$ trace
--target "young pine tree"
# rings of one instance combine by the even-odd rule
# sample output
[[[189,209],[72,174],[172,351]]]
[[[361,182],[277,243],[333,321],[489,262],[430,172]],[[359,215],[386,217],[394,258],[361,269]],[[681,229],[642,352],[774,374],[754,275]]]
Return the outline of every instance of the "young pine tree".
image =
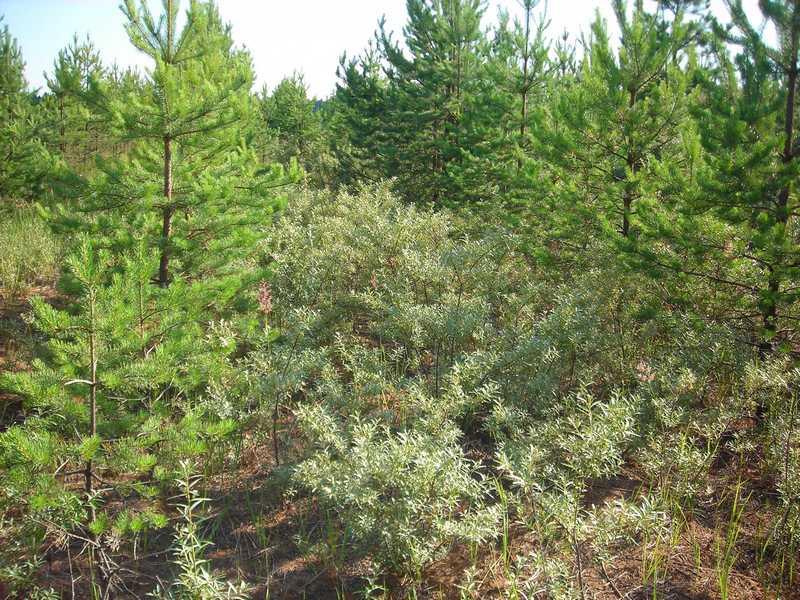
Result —
[[[379,39],[380,49],[389,81],[389,89],[384,127],[387,131],[387,143],[383,151],[389,175],[398,177],[398,189],[409,200],[437,205],[456,203],[463,191],[452,168],[462,162],[462,151],[475,143],[465,123],[465,114],[481,65],[480,48],[486,38],[480,27],[485,5],[479,0],[407,0],[408,22],[404,30],[406,53],[382,28]]]
[[[223,340],[209,341],[200,323],[204,307],[196,301],[195,292],[180,279],[164,290],[149,281],[159,257],[138,244],[136,252],[117,258],[83,238],[68,259],[64,290],[72,301],[66,309],[56,308],[39,298],[32,301],[31,325],[45,341],[44,350],[28,370],[0,376],[0,389],[19,398],[22,407],[18,422],[0,434],[0,465],[8,475],[2,491],[17,508],[20,522],[59,536],[71,543],[88,546],[92,577],[104,594],[119,583],[113,557],[127,554],[145,528],[165,526],[156,504],[147,502],[168,486],[181,459],[207,456],[234,425],[196,407],[210,380],[219,376],[235,346]]]
[[[93,163],[93,155],[99,150],[102,124],[97,114],[93,114],[80,98],[81,93],[85,93],[92,80],[104,77],[105,71],[97,49],[88,37],[81,42],[76,35],[67,47],[59,51],[58,56],[54,63],[52,76],[45,75],[50,92],[45,100],[49,123],[49,146],[58,152],[69,164],[84,170]]]
[[[143,232],[152,246],[159,248],[160,258],[155,280],[162,287],[168,287],[177,274],[194,279],[228,276],[230,285],[237,286],[234,267],[250,253],[258,237],[258,228],[265,225],[279,201],[270,190],[287,182],[280,168],[262,169],[243,136],[254,114],[250,96],[253,74],[249,54],[234,47],[229,26],[223,23],[214,2],[191,1],[183,28],[178,30],[179,0],[163,0],[163,14],[157,19],[143,2],[139,8],[130,0],[123,5],[128,35],[134,46],[154,61],[142,93],[112,94],[109,85],[94,80],[87,100],[109,113],[123,139],[134,143],[127,159],[103,164],[101,176],[94,182],[81,210],[94,214],[102,213],[116,219],[112,227],[103,227],[110,236],[115,228],[130,236]]]
[[[42,124],[33,102],[33,96],[28,93],[24,72],[25,63],[17,41],[10,32],[8,26],[4,26],[0,17],[0,201],[4,205],[12,201],[39,199],[45,190],[43,183],[44,177],[50,163],[50,159],[39,139],[42,133]]]
[[[66,262],[77,300],[70,310],[58,310],[38,297],[32,301],[31,323],[48,341],[44,358],[35,360],[31,370],[6,374],[0,380],[0,387],[20,397],[24,420],[5,431],[0,438],[1,460],[11,482],[6,491],[18,498],[25,517],[48,524],[50,529],[62,529],[70,541],[81,538],[88,541],[92,582],[97,578],[96,560],[103,550],[98,540],[99,532],[98,510],[102,507],[103,495],[97,490],[103,469],[110,467],[107,437],[125,437],[126,407],[117,396],[115,390],[123,379],[122,372],[129,369],[135,346],[133,305],[128,302],[128,282],[118,276],[109,281],[110,256],[96,250],[84,239]],[[71,482],[74,475],[80,475],[83,484],[78,488]],[[108,583],[108,571],[101,568],[101,581]]]
[[[652,162],[669,156],[680,140],[681,128],[687,117],[689,82],[684,51],[693,41],[696,30],[694,24],[685,22],[682,9],[669,21],[663,11],[649,12],[643,8],[643,2],[637,2],[630,12],[626,0],[614,0],[613,8],[621,33],[619,49],[612,46],[606,25],[599,17],[593,24],[587,53],[577,79],[572,85],[561,87],[548,110],[539,111],[537,122],[541,148],[551,162],[561,170],[563,201],[576,209],[577,219],[590,221],[615,237],[629,238],[633,235],[638,201],[642,195],[642,183]]]
[[[308,96],[308,88],[301,73],[284,78],[270,94],[265,86],[259,98],[259,111],[264,130],[260,132],[268,141],[269,149],[267,155],[272,161],[287,165],[297,161],[310,181],[318,185],[324,184],[323,168],[326,162],[326,143],[321,111],[322,103]]]
[[[532,127],[532,108],[544,101],[547,88],[551,86],[551,75],[555,64],[550,59],[550,46],[546,39],[547,19],[538,0],[522,0],[522,16],[511,22],[507,13],[502,12],[494,37],[487,44],[483,53],[482,72],[468,97],[464,120],[467,130],[473,132],[470,142],[462,150],[461,168],[455,169],[464,179],[461,186],[473,196],[472,201],[482,211],[499,209],[504,217],[518,227],[525,225],[522,214],[543,187],[537,176],[540,171],[533,148]]]
[[[652,258],[676,271],[708,282],[716,291],[707,301],[723,296],[727,305],[708,309],[738,325],[756,323],[747,332],[764,357],[780,347],[790,348],[796,338],[794,326],[799,289],[795,282],[800,274],[800,248],[796,235],[798,207],[794,183],[800,171],[797,138],[797,116],[798,52],[800,48],[800,3],[793,1],[771,1],[759,3],[764,18],[777,30],[777,43],[772,46],[748,18],[740,0],[727,0],[732,27],[715,26],[716,38],[711,48],[716,63],[702,75],[700,96],[693,107],[698,133],[695,147],[689,147],[693,168],[689,171],[668,170],[664,173],[665,189],[678,198],[676,214],[663,216],[652,224],[670,242],[669,251]],[[737,54],[731,59],[732,47]]]
[[[362,56],[350,60],[344,54],[337,69],[338,80],[334,97],[330,100],[327,126],[330,132],[331,150],[337,162],[337,184],[351,185],[357,182],[375,182],[389,175],[382,151],[388,144],[386,129],[383,125],[387,117],[388,82],[382,73],[380,58],[372,43]]]
[[[521,171],[525,153],[529,153],[532,145],[530,134],[531,122],[531,106],[540,103],[554,65],[549,56],[550,48],[545,38],[548,24],[545,13],[537,17],[535,10],[539,7],[539,0],[522,0],[523,18],[515,20],[513,28],[506,30],[500,29],[501,38],[508,46],[507,54],[510,59],[510,68],[507,77],[507,90],[513,94],[515,101],[511,115],[516,137],[515,146],[518,150],[516,168]]]

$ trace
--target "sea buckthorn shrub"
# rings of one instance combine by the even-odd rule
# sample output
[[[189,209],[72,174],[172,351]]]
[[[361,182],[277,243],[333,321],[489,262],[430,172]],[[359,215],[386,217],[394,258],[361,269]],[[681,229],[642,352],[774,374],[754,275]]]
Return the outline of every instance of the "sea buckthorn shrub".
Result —
[[[316,502],[330,535],[323,555],[366,557],[376,573],[418,578],[425,568],[457,544],[505,543],[511,522],[523,525],[541,544],[532,554],[505,561],[508,578],[565,597],[579,595],[563,575],[574,570],[588,550],[603,558],[632,545],[675,540],[694,506],[705,503],[713,463],[730,440],[730,428],[775,390],[743,377],[751,355],[732,331],[679,306],[664,310],[664,297],[676,292],[609,264],[560,275],[556,283],[516,236],[498,230],[478,236],[460,231],[451,215],[400,204],[383,185],[349,193],[298,193],[264,242],[264,257],[271,274],[262,343],[246,358],[251,405],[275,447],[277,463],[287,467],[295,489]],[[600,492],[617,481],[628,481],[629,495],[611,501]],[[785,440],[788,422],[777,423],[774,436]],[[794,485],[784,476],[787,499]],[[787,529],[794,513],[786,509]]]

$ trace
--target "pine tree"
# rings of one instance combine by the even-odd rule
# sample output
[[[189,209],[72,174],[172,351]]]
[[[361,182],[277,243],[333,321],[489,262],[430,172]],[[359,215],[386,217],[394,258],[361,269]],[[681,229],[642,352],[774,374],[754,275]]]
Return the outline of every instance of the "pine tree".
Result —
[[[180,402],[183,397],[196,397],[224,369],[233,344],[204,341],[201,345],[203,309],[193,289],[180,281],[166,289],[151,285],[150,277],[159,257],[140,244],[134,252],[117,258],[83,238],[66,261],[67,271],[63,283],[64,300],[72,300],[66,308],[56,308],[39,298],[32,299],[31,325],[46,342],[46,351],[27,370],[0,376],[0,389],[22,399],[22,420],[0,435],[0,464],[10,477],[7,490],[24,510],[21,517],[36,523],[43,519],[70,540],[88,542],[93,577],[103,593],[115,585],[112,555],[118,550],[105,544],[103,536],[113,527],[117,536],[136,535],[144,526],[163,526],[163,520],[151,507],[134,509],[137,496],[152,497],[158,493],[157,487],[117,475],[145,475],[169,483],[180,458],[195,458],[211,450],[203,442],[230,430],[230,425]],[[79,494],[72,478],[77,475],[82,479]],[[109,498],[121,498],[121,503],[108,504]],[[140,523],[131,530],[131,518]]]
[[[100,138],[109,136],[98,116],[92,113],[81,100],[80,95],[86,92],[92,80],[104,77],[105,71],[98,51],[88,37],[81,42],[76,35],[70,45],[60,51],[54,63],[52,76],[45,75],[50,94],[45,100],[51,100],[50,105],[45,110],[49,109],[51,125],[50,146],[58,151],[70,164],[81,167],[84,171],[93,161],[93,157],[100,149]]]
[[[337,162],[337,183],[351,185],[359,181],[376,182],[382,178],[389,176],[383,151],[388,146],[386,122],[389,117],[387,110],[388,82],[382,73],[380,59],[373,43],[360,57],[349,59],[344,54],[337,69],[338,83],[328,108],[330,116],[326,124],[330,132],[331,150]]]
[[[513,97],[513,103],[507,115],[514,134],[514,147],[518,153],[516,160],[517,170],[522,168],[523,156],[531,151],[530,129],[531,125],[531,107],[540,103],[552,69],[550,57],[550,46],[546,39],[548,22],[545,13],[538,16],[534,13],[540,4],[539,0],[521,0],[522,16],[510,25],[507,14],[502,14],[495,44],[495,53],[501,60],[500,66],[505,72],[501,74],[502,88]]]
[[[260,133],[268,139],[266,152],[272,161],[291,166],[292,161],[297,161],[302,168],[308,180],[319,187],[324,185],[326,175],[325,170],[327,159],[325,133],[322,120],[322,102],[308,96],[308,88],[301,73],[283,79],[270,94],[265,86],[259,98],[259,111],[264,130]]]
[[[156,282],[166,288],[174,278],[175,270],[195,278],[230,272],[233,263],[249,253],[258,236],[256,228],[265,225],[278,200],[270,190],[287,182],[279,168],[261,169],[253,151],[247,145],[243,135],[254,113],[250,96],[253,74],[249,54],[234,47],[229,26],[223,23],[213,2],[192,1],[186,15],[186,25],[178,32],[179,0],[164,0],[164,14],[156,19],[144,3],[139,8],[130,0],[122,7],[127,20],[126,29],[133,45],[154,61],[142,94],[113,95],[107,83],[94,80],[86,100],[109,113],[122,137],[135,144],[128,160],[108,162],[92,187],[83,211],[121,216],[135,228],[144,230],[151,243],[161,251]],[[153,216],[157,215],[159,224],[154,228]]]
[[[545,13],[537,15],[539,0],[522,0],[522,16],[512,22],[503,10],[494,37],[488,41],[481,53],[483,58],[480,73],[467,96],[465,114],[465,129],[471,133],[462,151],[463,162],[455,169],[463,174],[463,197],[468,198],[482,211],[493,210],[517,226],[522,225],[521,211],[527,209],[542,187],[537,179],[540,169],[533,148],[531,108],[544,100],[554,66],[550,58],[550,46],[546,39],[547,21]]]
[[[49,504],[48,520],[68,532],[88,536],[90,564],[93,585],[97,576],[96,565],[98,548],[96,522],[99,503],[97,495],[98,466],[104,456],[103,439],[109,425],[105,419],[118,412],[113,396],[115,372],[125,365],[128,358],[121,343],[132,322],[131,307],[123,301],[128,292],[125,283],[120,277],[108,286],[109,255],[95,252],[87,240],[83,240],[67,262],[79,298],[71,311],[56,309],[41,299],[33,299],[31,321],[35,328],[48,338],[48,359],[35,361],[31,371],[7,374],[0,381],[1,387],[23,398],[24,422],[3,434],[3,467],[13,474],[14,488],[23,498],[26,494],[39,500],[23,504],[35,516],[45,501]],[[75,473],[83,478],[83,498],[77,511],[74,504],[75,496],[65,481]],[[79,463],[83,463],[75,471],[65,467]],[[14,458],[23,456],[34,459],[23,462]],[[108,582],[106,571],[101,580]]]
[[[800,250],[795,233],[798,208],[793,184],[800,170],[796,129],[798,61],[800,46],[800,3],[793,1],[771,1],[759,3],[765,19],[777,29],[777,46],[769,46],[760,31],[751,24],[739,0],[727,1],[733,27],[715,26],[715,38],[710,50],[715,60],[714,67],[703,72],[701,95],[693,107],[698,133],[694,145],[687,145],[692,167],[690,171],[666,170],[663,174],[665,192],[675,198],[676,213],[654,218],[651,227],[670,242],[669,251],[650,257],[671,270],[704,280],[724,294],[723,307],[708,307],[711,312],[738,325],[758,320],[753,342],[764,357],[779,347],[786,347],[793,339],[794,304],[799,296],[795,282],[800,274]],[[735,59],[731,59],[729,47],[738,48]]]
[[[408,18],[402,45],[393,39],[381,21],[375,44],[357,59],[342,58],[338,72],[340,80],[330,111],[331,142],[341,176],[346,182],[395,178],[397,191],[409,201],[452,207],[493,208],[530,182],[518,180],[524,152],[520,137],[528,138],[528,109],[535,90],[546,79],[548,50],[543,38],[544,22],[538,22],[533,14],[539,3],[532,0],[525,5],[525,18],[510,28],[506,14],[492,40],[480,27],[486,6],[480,0],[408,0]]]
[[[127,67],[123,69],[115,63],[106,68],[104,80],[106,84],[105,92],[111,97],[122,98],[140,97],[144,94],[145,86],[145,79],[140,71],[134,67]],[[107,155],[118,159],[128,155],[137,143],[121,134],[113,125],[113,121],[106,121],[106,116],[102,110],[93,110],[91,105],[87,105],[90,110],[104,126],[103,132],[107,137]],[[82,94],[81,99],[85,98]]]
[[[478,74],[481,61],[478,50],[486,38],[480,27],[485,7],[480,0],[407,0],[408,22],[403,31],[408,56],[382,27],[379,40],[381,53],[389,83],[386,120],[387,142],[383,151],[388,173],[398,179],[398,190],[411,201],[436,205],[458,202],[461,189],[450,168],[462,161],[461,151],[474,142],[464,124],[468,96]]]
[[[44,175],[50,165],[50,159],[39,140],[42,133],[42,123],[34,106],[34,96],[27,91],[27,83],[24,77],[25,62],[16,39],[11,35],[8,26],[2,26],[2,18],[0,18],[0,201],[38,199],[45,192]]]
[[[599,18],[594,22],[586,57],[574,84],[563,86],[547,111],[538,111],[537,129],[541,149],[552,163],[561,169],[563,197],[568,207],[575,207],[580,217],[624,238],[632,235],[642,183],[652,162],[668,155],[679,143],[681,127],[687,117],[688,76],[682,62],[686,60],[684,50],[695,40],[696,27],[685,20],[681,10],[669,21],[662,11],[648,13],[638,1],[630,15],[625,0],[614,0],[613,8],[621,34],[619,50],[612,48],[605,23]]]
[[[522,0],[523,18],[515,22],[514,29],[510,39],[513,51],[512,56],[516,57],[517,71],[512,78],[513,89],[518,99],[518,116],[517,120],[519,135],[517,145],[523,153],[528,152],[531,146],[529,137],[530,119],[530,106],[541,98],[542,89],[547,82],[551,67],[549,56],[549,47],[545,40],[547,24],[544,15],[537,21],[533,13],[539,4],[539,0]],[[522,159],[518,158],[518,168],[521,168]]]

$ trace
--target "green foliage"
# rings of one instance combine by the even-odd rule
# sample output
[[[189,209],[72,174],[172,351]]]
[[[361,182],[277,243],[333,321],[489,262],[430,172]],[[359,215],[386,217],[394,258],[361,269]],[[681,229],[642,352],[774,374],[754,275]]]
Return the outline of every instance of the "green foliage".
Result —
[[[293,202],[269,242],[273,265],[274,307],[268,319],[280,331],[304,332],[280,335],[252,359],[259,383],[255,391],[270,403],[275,393],[282,406],[301,395],[314,400],[293,409],[306,439],[306,455],[295,471],[295,480],[316,494],[344,525],[347,543],[360,553],[369,552],[385,570],[398,570],[414,577],[453,540],[478,542],[492,537],[496,511],[485,506],[490,487],[482,483],[481,468],[465,456],[458,443],[462,433],[456,424],[492,392],[469,385],[476,371],[461,356],[480,336],[491,309],[474,295],[489,283],[480,276],[489,272],[492,257],[503,251],[491,244],[462,245],[449,240],[447,219],[401,206],[382,187],[353,195],[341,194],[334,204],[312,195]]]
[[[619,50],[612,48],[607,25],[599,16],[592,26],[589,44],[579,73],[559,83],[552,100],[541,104],[536,115],[538,147],[548,155],[548,162],[569,173],[556,191],[567,209],[555,217],[566,226],[576,227],[569,220],[588,221],[613,236],[615,232],[625,239],[635,234],[635,222],[643,186],[652,176],[649,171],[660,161],[671,159],[680,143],[681,128],[686,124],[690,80],[695,61],[690,47],[695,29],[684,21],[684,12],[679,10],[670,22],[662,11],[649,13],[638,2],[631,15],[625,0],[614,0],[613,9],[621,33]]]
[[[382,28],[379,39],[380,48],[391,90],[387,98],[389,115],[395,116],[383,125],[388,131],[388,168],[399,176],[398,188],[404,196],[416,202],[448,205],[457,187],[448,170],[454,164],[460,162],[460,149],[468,146],[471,140],[466,136],[472,131],[465,126],[469,89],[476,80],[479,58],[480,45],[484,38],[480,26],[485,8],[479,0],[461,0],[446,3],[412,0],[407,3],[408,22],[403,32],[408,55]]]
[[[69,271],[63,284],[74,293],[75,303],[60,310],[35,297],[29,322],[46,341],[46,347],[28,371],[2,374],[0,388],[20,398],[23,421],[0,434],[0,462],[5,473],[4,496],[18,508],[19,527],[42,527],[62,532],[66,539],[91,540],[91,551],[105,557],[119,548],[114,536],[127,535],[133,543],[149,529],[161,529],[167,524],[157,510],[130,511],[139,497],[154,498],[170,483],[182,458],[208,459],[225,444],[235,427],[209,411],[181,400],[199,393],[222,371],[233,348],[229,342],[202,331],[196,315],[178,307],[193,294],[191,287],[177,282],[166,290],[152,285],[148,278],[158,257],[141,249],[139,253],[115,259],[83,238],[66,260]],[[119,585],[115,574],[103,570],[106,587]],[[136,476],[109,484],[105,480],[121,473]],[[81,474],[82,487],[75,486],[69,475]],[[123,502],[108,503],[116,496]]]
[[[681,370],[724,378],[713,355],[722,360],[732,348],[723,331],[692,332],[698,325],[665,315],[653,320],[641,304],[646,296],[631,279],[625,296],[607,274],[593,273],[551,293],[532,282],[536,273],[515,250],[515,238],[459,239],[448,216],[400,206],[383,187],[338,196],[335,202],[311,195],[293,200],[268,242],[273,278],[267,344],[252,357],[256,397],[282,410],[291,409],[305,438],[294,478],[343,523],[345,546],[371,554],[385,570],[403,569],[414,576],[448,543],[489,539],[498,518],[484,470],[460,452],[460,439],[481,430],[496,438],[498,465],[518,485],[513,506],[537,506],[532,522],[551,523],[557,539],[589,536],[588,515],[576,508],[588,482],[618,475],[629,453],[664,434],[641,426],[662,394],[673,393],[678,407],[687,406],[686,385],[672,375]],[[683,341],[681,350],[660,341],[676,335]],[[716,354],[709,354],[707,344],[716,344]]]
[[[396,193],[413,202],[442,206],[456,206],[468,200],[488,199],[487,194],[496,194],[505,160],[494,166],[492,150],[499,150],[507,140],[507,125],[498,123],[505,106],[498,105],[487,64],[492,48],[481,25],[486,6],[478,0],[459,0],[455,2],[412,0],[407,3],[408,18],[402,46],[380,25],[375,44],[360,58],[348,60],[343,56],[338,73],[340,80],[332,106],[331,126],[335,134],[333,145],[346,184],[355,179],[371,181],[378,177],[396,177]]]
[[[337,69],[338,81],[334,95],[328,102],[330,116],[327,125],[330,132],[330,144],[337,163],[336,182],[347,186],[363,182],[374,182],[386,175],[380,149],[387,141],[387,134],[378,125],[386,112],[388,84],[381,74],[380,56],[371,44],[361,57],[349,59],[344,54]]]
[[[48,91],[41,100],[41,111],[44,115],[46,127],[43,140],[51,153],[58,154],[68,168],[52,173],[54,181],[60,189],[69,185],[71,169],[86,176],[94,171],[97,157],[120,154],[122,147],[113,135],[109,121],[90,103],[84,100],[94,80],[104,80],[116,94],[121,94],[123,85],[141,85],[136,74],[130,68],[123,73],[115,65],[109,68],[103,65],[99,52],[89,37],[81,41],[76,34],[69,45],[60,51],[53,64],[52,74],[45,74]]]

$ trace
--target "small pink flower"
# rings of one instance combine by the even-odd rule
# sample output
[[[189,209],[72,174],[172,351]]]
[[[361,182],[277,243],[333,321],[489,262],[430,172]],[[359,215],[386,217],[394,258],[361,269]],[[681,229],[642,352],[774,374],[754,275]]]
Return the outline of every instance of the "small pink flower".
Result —
[[[640,361],[635,368],[639,381],[643,383],[647,383],[651,382],[655,380],[655,375],[649,365],[645,361]]]
[[[265,315],[271,314],[272,309],[272,294],[270,284],[266,281],[262,281],[259,285],[258,297],[259,309]]]

